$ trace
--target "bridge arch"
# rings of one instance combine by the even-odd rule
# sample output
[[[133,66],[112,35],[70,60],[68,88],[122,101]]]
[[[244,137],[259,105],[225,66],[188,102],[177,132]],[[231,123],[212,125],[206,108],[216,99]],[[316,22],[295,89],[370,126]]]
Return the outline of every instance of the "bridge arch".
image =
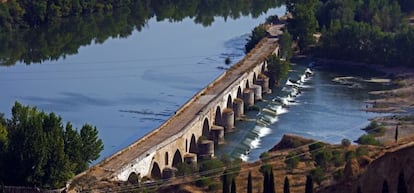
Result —
[[[253,84],[256,83],[257,77],[256,72],[254,72],[253,75]]]
[[[198,152],[197,142],[194,134],[193,133],[190,141],[190,143],[189,152],[192,153],[193,153],[197,154]]]
[[[214,124],[217,125],[221,126],[222,124],[222,115],[220,106],[217,106],[216,108],[215,115],[215,119]]]
[[[168,152],[165,152],[165,165],[168,165],[169,163],[169,156]]]
[[[202,132],[202,136],[209,138],[210,134],[210,127],[209,120],[206,118],[205,117],[203,124]]]
[[[175,153],[173,158],[172,165],[174,167],[176,167],[183,162],[182,156],[178,148]]]
[[[247,78],[246,83],[246,84],[245,88],[248,89],[250,88],[249,80]]]
[[[160,168],[157,162],[154,161],[153,164],[151,171],[151,178],[156,179],[161,179],[162,177],[161,169]]]
[[[228,108],[232,109],[233,107],[233,102],[231,94],[229,94],[227,100],[227,106],[226,104],[227,108]]]
[[[140,174],[136,174],[135,172],[132,172],[128,177],[127,181],[132,184],[138,184],[139,182]]]
[[[237,98],[241,99],[242,97],[242,90],[240,86],[239,85],[237,92]]]

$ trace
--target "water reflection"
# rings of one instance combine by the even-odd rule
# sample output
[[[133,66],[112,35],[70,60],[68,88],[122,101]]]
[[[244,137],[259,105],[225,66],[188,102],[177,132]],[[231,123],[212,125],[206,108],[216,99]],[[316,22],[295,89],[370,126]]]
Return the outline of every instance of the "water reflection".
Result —
[[[125,38],[130,36],[134,30],[140,31],[146,27],[148,20],[155,17],[157,21],[162,21],[167,20],[171,22],[177,22],[182,21],[186,18],[192,18],[195,23],[205,26],[210,26],[217,17],[230,18],[234,19],[244,16],[250,15],[255,18],[270,9],[280,6],[280,2],[272,0],[213,0],[172,1],[158,0],[140,0],[135,2],[129,7],[120,8],[112,12],[102,13],[97,13],[86,16],[78,16],[64,19],[59,22],[33,29],[24,29],[0,34],[0,65],[10,66],[20,62],[27,64],[40,63],[45,61],[56,60],[72,55],[77,54],[80,47],[96,43],[100,44],[104,42],[109,38]]]

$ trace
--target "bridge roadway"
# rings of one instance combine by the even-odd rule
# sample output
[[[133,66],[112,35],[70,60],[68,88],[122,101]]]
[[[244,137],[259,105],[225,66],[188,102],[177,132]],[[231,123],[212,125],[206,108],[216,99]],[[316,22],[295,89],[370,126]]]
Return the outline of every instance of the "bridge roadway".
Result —
[[[166,140],[170,137],[180,132],[188,124],[192,121],[197,118],[197,114],[215,98],[206,99],[209,101],[201,101],[200,97],[204,95],[210,95],[217,96],[230,86],[234,82],[245,72],[253,68],[259,63],[261,62],[274,51],[277,45],[277,38],[264,38],[256,48],[249,53],[246,57],[228,70],[221,76],[204,89],[198,93],[183,106],[166,122],[158,128],[154,130],[124,149],[118,152],[92,167],[88,170],[76,176],[73,180],[77,184],[88,184],[90,185],[102,180],[108,180],[112,179],[112,174],[126,165],[130,163],[135,159],[155,146]],[[273,35],[281,34],[279,30],[282,26],[272,26],[269,31]]]

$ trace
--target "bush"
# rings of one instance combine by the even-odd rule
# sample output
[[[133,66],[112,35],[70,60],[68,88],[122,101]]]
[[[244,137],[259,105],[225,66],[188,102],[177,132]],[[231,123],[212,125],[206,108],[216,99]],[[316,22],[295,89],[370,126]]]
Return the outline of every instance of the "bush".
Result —
[[[341,145],[345,147],[349,147],[351,144],[350,140],[348,139],[342,139],[341,141]]]
[[[195,184],[197,185],[195,186],[202,187],[209,186],[212,182],[211,178],[203,177],[201,177],[201,178],[197,180]]]
[[[331,159],[333,163],[336,167],[338,167],[344,164],[345,160],[344,156],[342,152],[337,150],[334,150],[332,153],[332,159]]]
[[[322,168],[320,167],[318,167],[316,168],[312,170],[311,169],[310,175],[311,175],[313,180],[319,185],[320,185],[324,177],[324,172]]]
[[[375,137],[369,134],[365,134],[361,136],[356,142],[360,144],[367,145],[374,145],[378,146],[382,144],[377,140],[376,141]]]
[[[285,162],[288,169],[292,169],[296,168],[300,160],[297,154],[293,153],[289,153],[289,155],[285,158]]]
[[[270,158],[270,156],[268,152],[264,152],[260,155],[260,159],[264,162],[268,162]]]
[[[211,191],[216,191],[222,189],[222,184],[219,182],[212,182],[212,183],[208,185],[208,190]]]
[[[366,155],[368,155],[368,149],[365,147],[358,147],[356,150],[356,157],[360,157]]]
[[[195,170],[194,166],[190,165],[186,163],[181,163],[176,166],[177,170],[175,173],[176,176],[184,176],[189,175],[195,172]]]
[[[347,151],[345,154],[345,161],[347,162],[352,159],[356,157],[356,155],[354,151]]]
[[[309,145],[309,151],[311,151],[313,153],[312,151],[319,150],[325,147],[325,143],[324,145],[322,142],[319,142]]]
[[[314,159],[317,165],[325,168],[328,166],[329,162],[330,161],[332,156],[331,153],[324,149],[323,149],[321,150],[320,150],[316,153],[314,155]]]
[[[375,121],[372,121],[368,126],[363,129],[364,130],[369,134],[373,135],[374,136],[380,136],[384,134],[386,130],[387,129],[383,126],[379,124]]]
[[[224,165],[220,160],[216,159],[211,159],[213,160],[208,160],[202,161],[199,165],[199,172],[212,171],[211,175],[217,175],[222,173],[224,169]]]

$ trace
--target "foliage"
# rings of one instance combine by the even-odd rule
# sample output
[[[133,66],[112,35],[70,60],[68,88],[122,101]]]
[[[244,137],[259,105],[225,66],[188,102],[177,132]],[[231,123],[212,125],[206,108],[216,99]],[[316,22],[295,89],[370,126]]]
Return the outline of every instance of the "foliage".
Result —
[[[375,121],[372,121],[370,124],[363,129],[364,130],[369,134],[376,136],[380,136],[384,134],[386,130],[387,129],[383,126],[379,124]]]
[[[313,180],[311,175],[307,175],[306,178],[305,193],[313,193]]]
[[[387,180],[384,180],[383,182],[382,189],[382,193],[389,193],[389,186]]]
[[[247,193],[253,193],[252,178],[250,170],[248,176],[247,189]]]
[[[212,182],[211,178],[207,177],[202,177],[195,182],[196,186],[201,187],[209,186]]]
[[[319,186],[324,178],[324,170],[320,167],[316,167],[315,169],[311,170],[310,174],[312,178],[312,180],[314,180]]]
[[[40,112],[35,108],[24,106],[16,102],[12,109],[12,118],[7,121],[7,140],[8,144],[1,149],[0,163],[5,169],[1,171],[0,180],[10,185],[35,186],[45,188],[59,188],[63,187],[68,179],[87,168],[89,163],[99,157],[99,153],[103,148],[102,142],[97,136],[97,132],[96,128],[88,125],[83,126],[91,129],[85,128],[82,135],[71,128],[71,124],[67,123],[64,129],[61,117],[51,113]]]
[[[285,178],[283,192],[286,193],[290,193],[290,185],[288,177],[286,176]]]
[[[228,179],[227,172],[225,171],[222,177],[222,193],[229,193],[229,188]]]
[[[178,163],[180,164],[176,165],[177,171],[175,173],[176,176],[185,176],[193,174],[195,172],[196,172],[194,167],[193,166],[183,162],[184,163]]]
[[[407,192],[407,187],[405,179],[404,173],[402,170],[399,175],[398,180],[397,193],[407,193],[408,191]]]
[[[221,189],[222,187],[221,183],[219,182],[213,182],[208,185],[208,190],[211,191],[217,191]]]
[[[285,59],[285,61],[290,61],[291,58],[293,54],[292,43],[293,41],[292,36],[289,32],[288,30],[284,30],[282,34],[283,35],[280,35],[279,39],[280,53],[280,57]]]
[[[352,159],[356,157],[356,153],[354,151],[350,150],[351,151],[347,151],[345,154],[345,161],[347,162]]]
[[[345,159],[344,155],[341,151],[337,150],[333,150],[335,151],[332,151],[332,155],[331,160],[333,164],[337,167],[341,166],[345,163]]]
[[[199,165],[199,172],[204,172],[208,171],[212,172],[209,174],[214,175],[218,175],[222,173],[223,171],[224,164],[219,160],[217,159],[210,159],[212,160],[208,160],[202,161]]]
[[[368,149],[366,147],[360,146],[356,149],[355,153],[356,157],[362,157],[360,156],[368,155]]]
[[[231,185],[231,189],[230,192],[232,193],[236,193],[236,184],[234,179],[233,177]]]
[[[153,18],[159,21],[167,20],[172,21],[181,21],[187,18],[192,18],[195,23],[205,26],[211,25],[217,17],[232,18],[236,19],[242,16],[252,15],[256,17],[270,9],[281,5],[281,1],[264,0],[260,1],[246,0],[214,0],[168,1],[144,0],[124,0],[120,1],[92,0],[81,1],[77,0],[61,0],[57,1],[39,0],[33,1],[9,0],[5,3],[0,3],[0,51],[0,65],[13,65],[18,61],[28,64],[54,60],[77,53],[80,47],[93,43],[103,43],[108,39],[117,37],[124,38],[130,36],[134,30],[140,31],[146,26],[148,21]]]
[[[351,144],[350,140],[348,139],[342,139],[341,141],[341,145],[345,147],[349,147]]]
[[[377,140],[376,141],[375,137],[369,134],[365,134],[363,135],[357,139],[357,141],[359,144],[366,145],[374,145],[378,146],[382,144]]]
[[[292,169],[296,168],[300,160],[297,154],[292,152],[287,156],[286,155],[285,161],[287,168]]]
[[[317,6],[319,2],[318,0],[287,0],[287,6],[288,10],[292,15],[294,17],[288,20],[288,31],[292,34],[294,41],[295,39],[298,43],[299,48],[303,51],[307,51],[310,45],[314,44],[315,42],[313,35],[316,31],[318,27],[318,21],[316,20],[316,16]]]
[[[245,46],[245,53],[249,53],[260,41],[268,35],[268,33],[265,25],[264,24],[260,24],[262,25],[257,26],[252,30],[251,34],[247,40],[247,42]]]
[[[269,81],[269,85],[272,86],[279,83],[279,81],[287,77],[288,74],[290,69],[290,65],[288,61],[282,60],[277,56],[276,55],[272,55],[267,58],[268,69]]]

